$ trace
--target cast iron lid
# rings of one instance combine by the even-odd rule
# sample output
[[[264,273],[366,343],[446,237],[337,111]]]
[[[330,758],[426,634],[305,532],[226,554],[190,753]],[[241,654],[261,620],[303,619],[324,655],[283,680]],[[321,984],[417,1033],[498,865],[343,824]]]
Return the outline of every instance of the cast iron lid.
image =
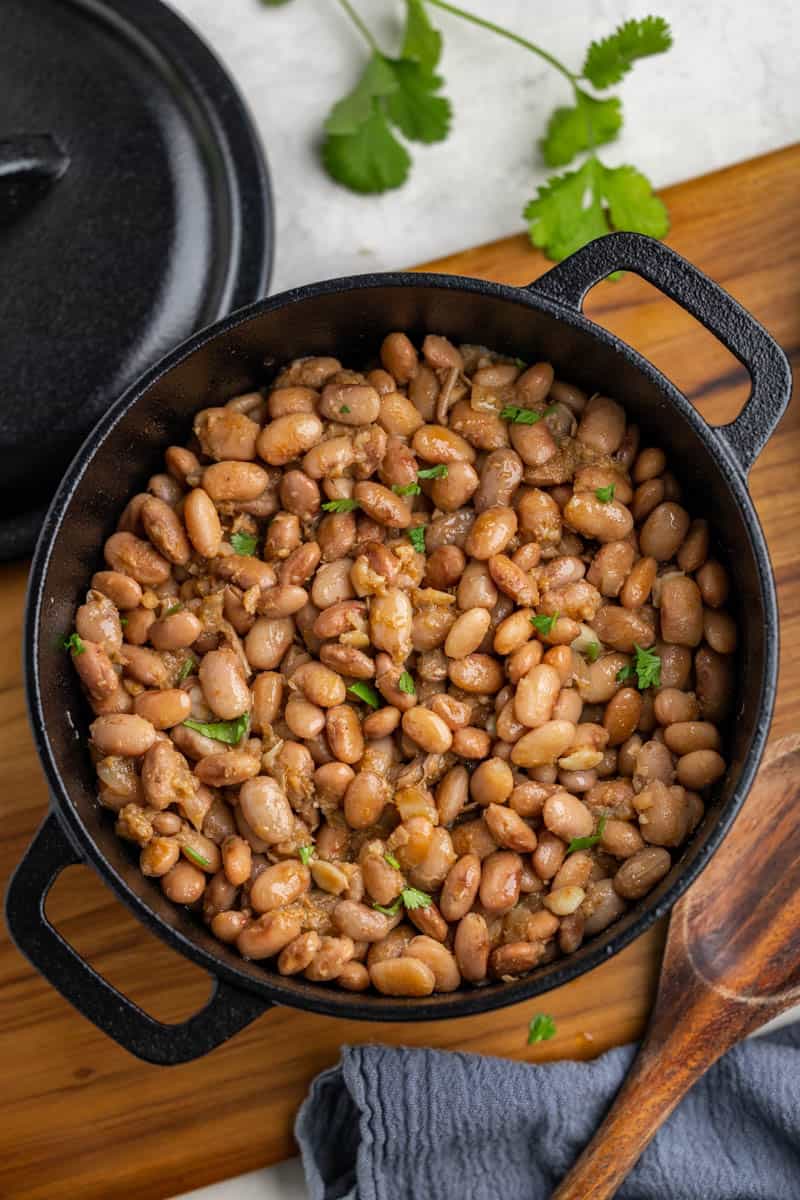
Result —
[[[234,85],[210,50],[176,15],[157,0],[2,0],[0,7],[0,560],[31,550],[47,502],[72,454],[100,415],[142,371],[195,330],[266,294],[272,255],[272,211],[268,178],[257,136]]]

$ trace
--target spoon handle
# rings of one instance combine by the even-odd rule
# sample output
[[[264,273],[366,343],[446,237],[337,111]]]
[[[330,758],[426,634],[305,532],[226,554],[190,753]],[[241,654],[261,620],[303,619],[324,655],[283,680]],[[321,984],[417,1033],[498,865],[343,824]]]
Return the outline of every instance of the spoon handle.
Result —
[[[604,1120],[566,1178],[553,1193],[552,1200],[603,1200],[614,1195],[656,1132],[696,1080],[720,1054],[716,1053],[700,1062],[687,1062],[680,1059],[681,1047],[664,1041],[654,1048],[649,1041],[641,1050]],[[674,1019],[682,1019],[676,1012]]]

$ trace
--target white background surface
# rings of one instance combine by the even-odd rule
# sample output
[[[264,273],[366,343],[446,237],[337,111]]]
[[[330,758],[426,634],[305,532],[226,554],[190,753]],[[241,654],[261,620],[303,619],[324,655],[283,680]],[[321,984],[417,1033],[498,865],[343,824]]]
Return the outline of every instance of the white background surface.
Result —
[[[547,175],[535,148],[551,109],[570,100],[566,82],[548,67],[523,50],[432,9],[432,17],[446,37],[441,69],[456,113],[450,139],[434,148],[414,147],[412,177],[402,189],[376,197],[357,197],[331,182],[318,165],[316,150],[327,109],[354,84],[365,48],[334,0],[295,0],[281,8],[266,8],[256,0],[171,0],[173,4],[208,41],[232,73],[250,107],[267,150],[275,195],[277,247],[272,292],[325,277],[407,266],[521,229],[521,209]],[[641,62],[619,88],[627,115],[621,140],[601,153],[608,164],[633,163],[659,187],[784,145],[798,138],[800,99],[796,62],[800,41],[800,6],[790,0],[651,0],[563,0],[556,4],[523,0],[464,0],[465,6],[542,44],[574,69],[579,69],[586,46],[628,17],[659,13],[671,22],[676,43],[669,54]],[[297,1161],[191,1194],[194,1200],[299,1200],[306,1195]],[[388,52],[397,48],[402,6],[399,0],[353,0]]]

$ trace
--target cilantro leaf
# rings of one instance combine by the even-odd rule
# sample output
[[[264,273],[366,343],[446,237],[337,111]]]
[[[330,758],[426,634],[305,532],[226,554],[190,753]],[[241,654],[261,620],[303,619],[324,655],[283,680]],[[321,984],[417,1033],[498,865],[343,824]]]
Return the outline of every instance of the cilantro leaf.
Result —
[[[417,473],[418,479],[428,480],[431,479],[444,479],[448,477],[448,466],[445,464],[438,464],[432,467],[420,469]]]
[[[243,531],[239,531],[231,535],[230,539],[230,543],[237,555],[246,556],[250,556],[254,555],[257,545],[258,540],[256,535],[247,533]]]
[[[545,251],[548,256],[556,260],[565,258],[590,241],[608,232],[608,224],[600,204],[593,191],[594,160],[589,159],[578,170],[553,177],[544,185],[539,186],[536,197],[525,207],[524,216],[529,223],[529,232],[532,243]]]
[[[641,233],[656,238],[663,238],[669,230],[669,221],[665,205],[652,191],[651,185],[645,176],[630,165],[624,165],[614,169],[601,167],[602,174],[601,187],[607,206],[611,224],[615,229]]]
[[[340,513],[353,511],[360,506],[358,500],[349,498],[339,498],[323,503],[321,507],[324,511],[336,513]]]
[[[661,659],[658,654],[635,644],[635,661],[634,665],[638,681],[639,689],[644,690],[651,686],[660,687]]]
[[[407,485],[392,485],[392,491],[399,496],[415,495],[421,493],[421,487],[416,483],[412,483]]]
[[[395,869],[400,869],[400,863],[391,853],[387,851],[384,855],[384,859],[387,863],[389,865]]]
[[[420,908],[428,908],[432,903],[432,899],[430,895],[425,892],[413,887],[405,887],[401,893],[401,898],[407,910],[412,910]]]
[[[600,645],[598,641],[593,641],[587,646],[585,651],[587,659],[591,663],[595,662],[599,658],[600,652]]]
[[[77,633],[78,632],[74,632],[62,640],[62,648],[71,652],[75,656],[82,654],[85,650],[85,646],[83,641]]]
[[[601,840],[607,820],[607,816],[602,816],[599,820],[596,833],[592,835],[572,839],[569,843],[566,854],[569,855],[577,851],[587,849],[595,845]]]
[[[182,603],[176,603],[167,608],[163,615],[164,618],[168,617],[182,611],[183,607]]]
[[[540,411],[511,405],[504,407],[499,414],[501,419],[514,423],[528,425],[532,425],[537,423],[555,411],[555,406],[551,406],[544,410]]]
[[[647,178],[632,167],[607,168],[592,155],[578,170],[553,177],[538,189],[536,197],[527,205],[524,215],[529,224],[529,235],[533,244],[543,249],[548,256],[556,260],[566,257],[588,242],[615,229],[642,233],[662,238],[668,230],[669,224],[665,205],[653,194]]]
[[[622,124],[621,102],[616,96],[599,100],[578,88],[580,102],[574,106],[556,108],[550,117],[544,138],[539,142],[546,165],[554,167],[568,164],[580,152],[597,145],[614,141]]]
[[[398,680],[398,686],[399,690],[407,694],[411,695],[415,694],[415,686],[413,678],[408,671],[403,671]]]
[[[208,723],[201,722],[191,718],[186,719],[183,724],[209,738],[231,745],[238,745],[247,734],[250,724],[250,715],[247,711],[237,718],[231,720]]]
[[[386,110],[390,119],[408,139],[428,144],[444,140],[450,129],[451,107],[449,100],[435,94],[443,83],[441,77],[417,62],[405,59],[389,60],[397,85],[396,89],[386,97]]]
[[[531,1045],[538,1042],[551,1039],[556,1034],[556,1025],[554,1020],[550,1015],[540,1013],[536,1015],[530,1020],[527,1040],[527,1044]]]
[[[390,94],[397,89],[397,83],[393,72],[385,57],[376,51],[370,58],[358,82],[350,92],[333,106],[324,126],[326,134],[336,137],[357,134],[359,130],[371,120],[375,111],[374,101]]]
[[[419,553],[425,553],[426,546],[425,543],[425,526],[418,525],[407,530],[407,535],[414,549]]]
[[[402,58],[412,60],[431,70],[436,67],[441,55],[442,45],[442,36],[431,24],[423,0],[406,0],[406,24],[401,54]]]
[[[602,503],[609,503],[614,499],[615,493],[615,484],[611,484],[605,487],[599,487],[595,489],[595,497]]]
[[[616,677],[617,683],[623,683],[636,677],[638,689],[645,690],[651,686],[660,687],[661,665],[661,658],[656,652],[645,649],[634,643],[635,654],[633,664],[628,664],[619,670]]]
[[[322,147],[322,158],[324,166],[333,179],[354,191],[364,194],[379,193],[398,187],[407,179],[411,163],[410,157],[404,147],[393,135],[382,107],[376,100],[372,100],[368,118],[351,132],[338,134],[329,133]]]
[[[372,907],[388,916],[395,916],[400,908],[401,904],[405,906],[406,910],[411,910],[429,907],[432,903],[432,897],[424,891],[408,886],[403,888],[399,897],[389,906],[383,906],[373,901]]]
[[[672,46],[672,35],[668,24],[664,18],[649,16],[641,20],[632,19],[625,22],[616,29],[614,33],[598,42],[592,42],[587,52],[581,75],[600,90],[620,81],[638,59],[664,52]]]
[[[347,690],[365,703],[371,707],[376,709],[381,707],[382,702],[379,693],[369,684],[363,681],[357,681],[349,686]]]
[[[559,616],[558,612],[551,614],[538,614],[531,617],[530,620],[538,632],[544,636],[548,636],[552,631],[553,627]]]
[[[298,856],[302,864],[307,866],[309,864],[314,853],[315,848],[313,844],[309,844],[298,847]]]

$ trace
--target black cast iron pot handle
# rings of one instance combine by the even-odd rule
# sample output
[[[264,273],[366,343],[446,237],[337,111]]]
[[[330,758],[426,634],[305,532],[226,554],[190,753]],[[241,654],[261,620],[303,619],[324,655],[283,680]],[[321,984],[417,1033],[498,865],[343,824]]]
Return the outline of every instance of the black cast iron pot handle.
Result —
[[[175,1065],[198,1059],[234,1035],[272,1006],[270,1002],[233,987],[214,976],[211,995],[205,1007],[183,1023],[167,1025],[151,1017],[99,975],[52,926],[45,913],[46,898],[59,873],[68,866],[83,862],[52,812],[41,825],[12,878],[6,896],[6,916],[8,928],[17,946],[44,977],[83,1015],[135,1056],[158,1065]]]
[[[621,232],[610,234],[591,242],[537,280],[531,287],[561,305],[580,310],[585,296],[594,285],[616,270],[630,271],[642,277],[679,304],[714,334],[748,370],[751,378],[751,394],[735,420],[714,430],[726,441],[745,475],[770,437],[787,406],[791,391],[791,372],[786,356],[771,336],[736,300],[685,259],[663,243],[639,234]]]

